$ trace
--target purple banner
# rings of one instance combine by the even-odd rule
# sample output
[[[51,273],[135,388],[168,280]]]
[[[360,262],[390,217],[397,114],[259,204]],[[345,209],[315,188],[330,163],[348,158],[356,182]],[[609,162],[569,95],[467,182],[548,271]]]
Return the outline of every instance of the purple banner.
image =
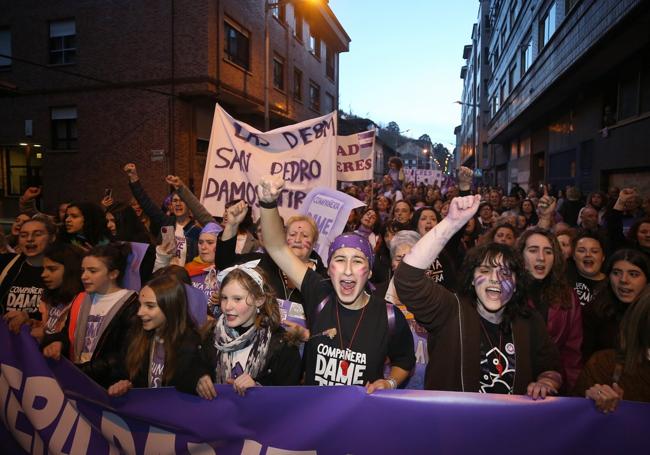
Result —
[[[437,453],[475,453],[495,449],[499,454],[600,453],[647,453],[646,433],[650,419],[650,405],[623,401],[615,413],[608,415],[599,414],[588,400],[579,398],[553,398],[537,402],[524,397],[400,390],[382,391],[368,396],[361,387],[260,387],[249,390],[244,398],[235,394],[230,386],[218,386],[218,398],[208,401],[170,389],[133,389],[122,398],[110,399],[105,392],[66,361],[57,362],[44,359],[26,329],[19,335],[10,334],[4,324],[0,324],[0,415],[5,427],[0,426],[0,442],[3,454],[22,453],[83,453],[104,454],[116,449],[128,453],[275,454],[310,453],[317,454]]]

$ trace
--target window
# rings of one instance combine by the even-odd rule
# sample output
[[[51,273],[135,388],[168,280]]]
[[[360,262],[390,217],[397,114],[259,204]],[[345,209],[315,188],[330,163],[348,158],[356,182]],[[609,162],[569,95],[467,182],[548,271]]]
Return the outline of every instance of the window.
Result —
[[[309,93],[310,108],[320,113],[320,86],[314,82],[310,80]]]
[[[272,13],[273,17],[274,17],[282,23],[286,23],[286,4],[282,4],[284,5],[277,5],[273,7],[272,8]]]
[[[514,27],[517,15],[517,8],[518,0],[513,0],[510,6],[509,14],[510,26],[511,30],[514,30]]]
[[[33,145],[28,146],[12,147],[6,148],[5,155],[6,159],[3,170],[6,174],[7,180],[7,195],[18,196],[24,193],[25,189],[31,186],[38,186],[42,185],[41,171],[42,167],[42,154],[39,149]]]
[[[321,42],[319,38],[314,35],[312,31],[310,31],[310,35],[309,40],[310,51],[316,58],[320,59],[321,55]]]
[[[641,93],[640,98],[640,107],[641,112],[650,112],[650,61],[646,60],[645,65],[642,69],[641,74],[641,85],[640,89]]]
[[[76,107],[59,107],[51,109],[52,145],[52,149],[57,150],[70,150],[77,149],[77,111]]]
[[[226,21],[224,24],[225,42],[225,48],[226,58],[237,65],[242,67],[247,70],[250,68],[249,56],[250,48],[250,36],[249,32]]]
[[[566,0],[565,3],[565,12],[567,15],[572,8],[580,1],[578,0]]]
[[[295,12],[295,27],[294,34],[297,39],[301,42],[303,41],[303,18],[301,14],[294,8]]]
[[[334,96],[329,93],[326,93],[325,98],[325,112],[328,113],[332,112],[336,109]]]
[[[519,158],[519,144],[518,140],[515,140],[511,142],[510,153],[510,159],[513,160]]]
[[[630,67],[623,70],[623,72],[619,79],[618,100],[618,116],[619,120],[625,119],[634,116],[638,114],[639,94],[639,71],[634,67]]]
[[[507,38],[507,27],[505,22],[501,31],[500,37],[501,53],[505,53],[506,44]]]
[[[507,95],[506,88],[506,82],[504,79],[501,84],[499,90],[499,97],[500,105],[503,107],[504,102]]]
[[[49,43],[50,56],[49,61],[50,64],[68,64],[75,63],[76,59],[76,26],[74,20],[67,20],[63,21],[56,21],[50,22]]]
[[[0,54],[11,56],[11,35],[10,30],[6,29],[4,30],[0,30]],[[12,61],[10,58],[4,57],[0,57],[0,69],[7,69],[11,67]]]
[[[516,61],[512,61],[509,71],[508,77],[509,81],[509,91],[512,92],[517,82],[516,75]]]
[[[336,55],[334,51],[333,51],[331,47],[326,45],[325,47],[326,55],[326,76],[332,80],[336,79],[335,78],[335,63]]]
[[[303,74],[301,70],[297,68],[294,68],[294,99],[298,101],[302,101],[303,97],[302,84],[303,86]]]
[[[553,2],[540,22],[539,27],[539,48],[541,49],[547,44],[554,33],[556,28],[556,4]]]
[[[273,83],[274,87],[280,90],[284,90],[284,68],[285,64],[283,58],[279,56],[274,56],[273,61]]]
[[[529,68],[532,62],[532,36],[529,36],[520,49],[520,77],[523,77]]]

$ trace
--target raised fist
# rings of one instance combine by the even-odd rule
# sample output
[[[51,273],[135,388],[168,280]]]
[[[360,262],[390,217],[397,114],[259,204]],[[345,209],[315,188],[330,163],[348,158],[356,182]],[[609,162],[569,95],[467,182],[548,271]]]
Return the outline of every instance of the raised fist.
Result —
[[[637,196],[637,191],[632,188],[623,188],[620,192],[617,200],[615,204],[614,208],[623,212],[626,208],[626,204],[629,202],[634,200]]]
[[[238,226],[244,219],[248,211],[248,206],[245,201],[241,201],[231,206],[226,209],[224,216],[224,223],[233,226]]]
[[[459,184],[470,185],[471,185],[472,180],[473,176],[473,172],[470,168],[463,166],[461,166],[458,171],[458,178]]]
[[[37,187],[28,187],[25,191],[21,199],[25,202],[35,199],[40,196],[41,192],[41,188]]]
[[[277,200],[280,195],[285,183],[283,178],[279,175],[271,176],[272,175],[263,176],[257,188],[258,197],[262,202],[271,203]]]
[[[173,186],[174,188],[178,190],[182,185],[183,187],[183,182],[180,177],[172,175],[168,175],[165,179],[166,183]]]
[[[135,164],[133,163],[127,163],[124,167],[123,169],[129,178],[130,182],[134,182],[138,180],[137,169]]]
[[[551,216],[556,210],[557,202],[555,198],[547,194],[545,189],[545,195],[541,197],[537,205],[537,213],[540,218],[545,217]]]
[[[455,224],[459,226],[463,226],[477,213],[481,200],[481,195],[471,195],[473,196],[457,197],[452,200],[449,206],[449,211],[446,219],[448,219]]]

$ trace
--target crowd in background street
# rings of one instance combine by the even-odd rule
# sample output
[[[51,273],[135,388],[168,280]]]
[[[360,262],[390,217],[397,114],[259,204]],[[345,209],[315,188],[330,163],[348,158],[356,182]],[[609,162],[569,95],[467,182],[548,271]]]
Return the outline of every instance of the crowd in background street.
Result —
[[[282,220],[276,207],[284,181],[268,177],[257,183],[261,217],[255,221],[245,201],[230,201],[221,217],[212,217],[177,175],[165,177],[174,190],[161,204],[149,197],[133,163],[122,168],[133,196],[130,201],[115,201],[109,191],[100,202],[62,201],[56,214],[39,213],[36,204],[41,188],[28,188],[20,200],[21,211],[8,234],[0,238],[0,303],[6,324],[15,332],[27,324],[46,357],[56,359],[65,356],[114,396],[125,395],[131,387],[171,386],[207,399],[217,398],[214,383],[230,383],[242,395],[251,387],[270,385],[362,385],[369,391],[409,386],[416,369],[416,342],[427,340],[423,389],[531,395],[534,400],[555,394],[586,396],[603,412],[612,412],[621,399],[650,401],[650,197],[630,188],[595,191],[584,198],[575,186],[556,191],[544,185],[527,191],[516,185],[509,192],[497,187],[472,187],[473,171],[460,167],[457,178],[434,185],[405,181],[399,160],[391,160],[389,172],[378,182],[351,183],[342,190],[367,205],[351,212],[345,231],[331,244],[326,262],[314,250],[319,234],[314,220],[304,215]],[[305,326],[284,320],[277,300],[298,303],[304,311]]]

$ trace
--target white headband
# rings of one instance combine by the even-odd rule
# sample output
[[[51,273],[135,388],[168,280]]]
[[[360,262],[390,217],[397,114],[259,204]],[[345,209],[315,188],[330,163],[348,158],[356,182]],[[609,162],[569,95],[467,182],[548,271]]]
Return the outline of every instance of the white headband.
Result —
[[[262,277],[254,268],[259,264],[260,260],[259,260],[250,261],[243,264],[240,264],[229,267],[219,272],[217,276],[217,280],[220,288],[222,282],[229,273],[236,269],[240,270],[248,275],[259,285],[260,289],[264,292],[263,281]]]

